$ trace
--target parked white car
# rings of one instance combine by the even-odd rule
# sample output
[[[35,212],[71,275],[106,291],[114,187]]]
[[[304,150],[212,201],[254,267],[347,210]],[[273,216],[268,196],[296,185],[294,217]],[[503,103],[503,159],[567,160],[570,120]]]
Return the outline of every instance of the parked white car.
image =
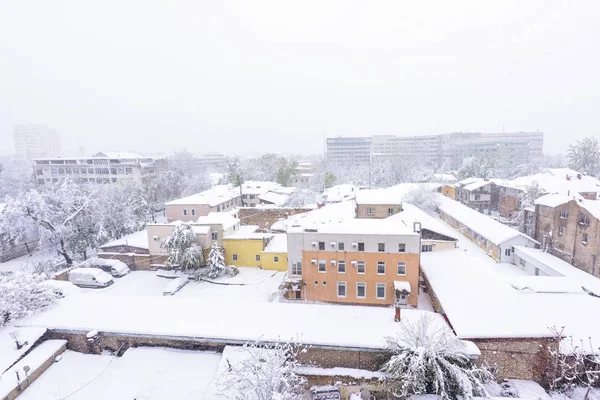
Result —
[[[42,285],[50,288],[56,294],[60,297],[64,297],[79,293],[81,292],[81,289],[72,283],[68,281],[58,280],[47,280],[40,283]]]
[[[186,276],[181,276],[179,277],[174,279],[170,282],[167,285],[163,291],[163,295],[173,295],[183,287],[189,282],[189,278]]]
[[[68,272],[68,277],[70,282],[76,285],[82,287],[99,288],[108,287],[114,283],[112,276],[98,268],[76,268]]]
[[[89,268],[98,268],[109,274],[114,277],[122,277],[128,274],[130,270],[126,264],[121,261],[114,259],[105,259],[97,257],[93,257],[80,264],[80,267]]]

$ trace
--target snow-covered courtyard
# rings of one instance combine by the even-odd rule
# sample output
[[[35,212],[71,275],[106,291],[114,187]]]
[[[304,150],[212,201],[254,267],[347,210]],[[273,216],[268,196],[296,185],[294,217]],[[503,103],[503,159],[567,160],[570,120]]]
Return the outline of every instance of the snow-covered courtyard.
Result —
[[[206,391],[215,376],[221,357],[219,353],[179,350],[167,348],[129,348],[121,358],[110,355],[92,355],[79,353],[68,350],[28,388],[19,396],[19,400],[52,400],[61,399],[80,400],[135,399],[154,400],[175,399],[190,400],[203,399]]]
[[[240,273],[236,276],[231,278],[223,276],[210,282],[198,281],[200,282],[191,281],[173,296],[177,297],[198,298],[211,302],[259,302],[277,300],[278,289],[284,277],[285,272],[270,271],[254,268],[240,268]],[[114,279],[115,283],[107,288],[97,289],[88,288],[82,290],[83,295],[96,295],[105,297],[120,296],[162,296],[163,291],[171,280],[166,278],[158,277],[156,271],[134,271],[123,277]]]

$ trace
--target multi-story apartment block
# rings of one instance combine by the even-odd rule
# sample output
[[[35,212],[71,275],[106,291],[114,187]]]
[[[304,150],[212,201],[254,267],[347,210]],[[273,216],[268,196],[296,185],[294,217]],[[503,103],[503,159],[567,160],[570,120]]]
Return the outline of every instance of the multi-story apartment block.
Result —
[[[50,158],[38,158],[33,160],[34,172],[37,184],[42,185],[55,183],[62,179],[69,178],[78,183],[113,183],[125,180],[140,180],[166,169],[166,160],[147,157],[134,153],[107,153],[96,153],[93,157],[85,158],[64,158],[60,157]]]
[[[13,134],[15,150],[18,157],[29,159],[48,157],[57,157],[61,155],[61,148],[60,137],[56,130],[47,127],[43,125],[16,125],[13,129]]]
[[[293,227],[288,230],[288,275],[300,281],[292,297],[312,301],[385,306],[395,304],[417,306],[418,294],[420,244],[420,235],[416,227],[390,221],[356,219],[348,222],[323,224],[310,227]]]
[[[326,138],[326,160],[328,165],[352,166],[359,165],[369,165],[371,161],[371,144],[372,138],[368,137],[338,137],[334,138]]]
[[[449,134],[413,136],[377,135],[372,137],[354,138],[346,138],[340,137],[327,139],[327,161],[332,164],[353,165],[367,164],[376,166],[406,158],[419,161],[429,166],[439,168],[444,166],[448,169],[460,167],[464,158],[480,154],[488,154],[496,159],[502,172],[506,175],[513,171],[516,167],[542,155],[543,143],[543,132],[494,133],[488,134],[459,132]]]
[[[193,195],[178,199],[165,203],[165,210],[168,222],[178,221],[187,221],[185,222],[195,221],[201,216],[205,216],[213,212],[229,211],[242,205],[239,188],[234,188],[227,185],[219,185],[210,189]]]
[[[495,183],[489,180],[479,179],[463,185],[459,184],[456,187],[456,200],[471,208],[476,209],[482,213],[491,213],[492,197],[492,192],[495,187]]]
[[[600,227],[600,202],[596,200],[576,200],[569,196],[558,194],[550,194],[535,200],[534,238],[542,244],[542,248],[578,268],[600,278]]]

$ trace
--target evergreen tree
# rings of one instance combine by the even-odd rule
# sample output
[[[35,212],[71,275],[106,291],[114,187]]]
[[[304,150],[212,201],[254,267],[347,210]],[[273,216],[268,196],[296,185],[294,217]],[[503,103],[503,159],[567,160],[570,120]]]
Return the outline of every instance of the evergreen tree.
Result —
[[[226,272],[226,267],[223,249],[221,249],[215,242],[210,250],[208,262],[208,267],[209,269],[207,274],[209,278],[215,278],[222,275]]]

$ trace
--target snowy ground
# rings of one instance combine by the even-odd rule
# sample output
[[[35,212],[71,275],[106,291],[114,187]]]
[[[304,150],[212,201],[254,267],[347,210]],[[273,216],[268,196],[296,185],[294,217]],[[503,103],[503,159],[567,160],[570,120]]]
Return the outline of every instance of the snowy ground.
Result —
[[[33,256],[26,255],[4,262],[0,262],[0,272],[13,272],[22,271],[27,269],[37,263],[43,260],[50,259],[56,259],[58,263],[65,260],[57,257],[56,256],[56,252],[50,251],[52,252],[34,252]]]
[[[110,355],[88,355],[67,350],[59,361],[52,365],[47,371],[19,396],[19,400],[52,400],[69,398],[69,400],[131,400],[135,399],[154,400],[175,399],[190,400],[202,399],[217,370],[221,355],[216,353],[159,348],[141,348],[128,349],[123,356],[118,358]]]
[[[190,281],[187,285],[173,296],[178,297],[201,298],[208,301],[223,302],[261,302],[274,300],[285,274],[284,272],[262,270],[257,268],[239,268],[240,273],[233,278],[223,277],[216,279],[215,283]],[[161,296],[164,289],[171,280],[166,278],[157,277],[155,271],[134,271],[123,277],[114,279],[115,283],[109,287],[100,289],[82,288],[82,294],[87,295],[116,296]]]

